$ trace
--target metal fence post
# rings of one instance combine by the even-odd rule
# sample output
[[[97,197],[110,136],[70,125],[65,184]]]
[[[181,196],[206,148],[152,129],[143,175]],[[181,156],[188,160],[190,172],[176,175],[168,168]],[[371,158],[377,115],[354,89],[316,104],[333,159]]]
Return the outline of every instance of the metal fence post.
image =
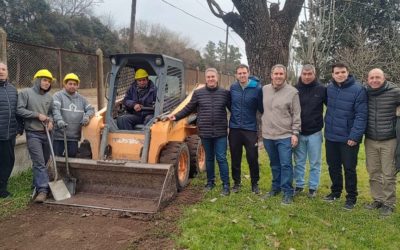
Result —
[[[2,62],[7,63],[7,34],[0,26],[0,61],[4,61]]]
[[[97,59],[97,98],[98,110],[102,109],[104,106],[105,89],[104,86],[104,79],[103,60],[103,53],[101,49],[99,47],[96,51]]]
[[[58,75],[59,79],[58,77],[59,86],[62,90],[63,86],[62,73],[62,60],[61,49],[59,48],[57,49],[58,59]]]

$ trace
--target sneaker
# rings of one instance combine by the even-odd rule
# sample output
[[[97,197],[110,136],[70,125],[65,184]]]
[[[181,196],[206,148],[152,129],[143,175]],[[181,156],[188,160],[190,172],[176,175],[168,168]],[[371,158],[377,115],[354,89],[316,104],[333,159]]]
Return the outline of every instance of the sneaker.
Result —
[[[390,207],[391,206],[384,205],[382,204],[381,208],[379,210],[380,215],[383,216],[389,216],[394,212],[394,208]]]
[[[299,195],[302,191],[303,193],[304,188],[300,187],[296,187],[294,191],[294,196]]]
[[[36,197],[34,201],[36,203],[43,203],[47,198],[47,193],[43,192],[39,192],[39,193]]]
[[[308,195],[306,195],[310,198],[315,198],[317,195],[317,191],[313,189],[309,189]]]
[[[221,193],[221,196],[229,196],[230,194],[230,189],[229,185],[224,185]]]
[[[235,183],[232,189],[233,194],[234,193],[236,193],[240,192],[241,186],[241,184]]]
[[[0,194],[0,198],[8,198],[12,197],[12,194],[6,190],[5,191],[1,191]]]
[[[355,202],[351,200],[348,200],[344,203],[346,204],[342,207],[346,210],[352,210],[355,206],[356,203]]]
[[[254,184],[253,186],[252,184],[252,189],[251,189],[254,194],[260,194],[260,190],[259,189],[258,184]]]
[[[384,204],[378,201],[373,201],[372,203],[368,204],[365,205],[365,209],[372,210],[381,208],[383,205]]]
[[[324,201],[328,202],[332,202],[340,198],[340,195],[337,195],[333,193],[332,193],[328,194],[328,195],[324,197]]]
[[[281,204],[284,205],[289,205],[293,203],[293,196],[289,195],[284,195],[282,199],[282,200]]]
[[[280,191],[275,190],[271,190],[271,191],[265,194],[262,198],[263,199],[267,199],[271,197],[273,197],[279,195]]]

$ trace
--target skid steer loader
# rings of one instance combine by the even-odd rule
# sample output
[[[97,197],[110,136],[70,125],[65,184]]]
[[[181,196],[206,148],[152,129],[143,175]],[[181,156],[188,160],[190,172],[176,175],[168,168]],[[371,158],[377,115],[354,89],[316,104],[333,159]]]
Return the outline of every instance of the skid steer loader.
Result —
[[[157,54],[119,54],[110,56],[112,66],[108,82],[107,107],[98,111],[87,127],[83,128],[83,137],[89,146],[91,159],[73,158],[68,160],[71,177],[77,178],[76,193],[71,198],[60,201],[49,201],[49,203],[102,209],[144,213],[155,213],[173,199],[179,190],[183,189],[188,183],[188,178],[205,169],[205,154],[200,139],[197,135],[196,116],[192,115],[177,122],[162,119],[169,113],[175,113],[182,109],[190,100],[192,93],[186,96],[185,89],[183,61],[168,56]],[[122,100],[127,90],[134,81],[134,75],[136,69],[145,69],[157,88],[157,97],[154,106],[154,118],[146,124],[136,126],[134,130],[121,130],[117,127],[116,118],[123,113]],[[65,159],[61,157],[56,157],[58,168],[61,176],[66,176]]]

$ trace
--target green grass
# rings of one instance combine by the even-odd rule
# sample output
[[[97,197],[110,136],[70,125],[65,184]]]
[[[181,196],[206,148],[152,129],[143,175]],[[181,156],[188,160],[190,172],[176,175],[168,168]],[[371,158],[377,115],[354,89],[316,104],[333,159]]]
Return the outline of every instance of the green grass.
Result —
[[[228,197],[220,197],[220,187],[206,194],[204,200],[197,204],[186,208],[183,216],[179,223],[181,234],[176,236],[176,241],[179,248],[190,249],[288,249],[292,248],[297,249],[400,249],[400,243],[398,237],[400,233],[400,217],[397,212],[387,218],[381,218],[377,211],[368,211],[363,208],[364,204],[370,201],[368,178],[365,166],[365,159],[364,146],[361,145],[359,154],[358,175],[358,186],[359,194],[357,206],[353,211],[347,211],[342,208],[345,199],[343,194],[340,200],[331,204],[323,201],[322,197],[329,193],[330,181],[325,160],[323,159],[321,182],[317,199],[308,199],[305,194],[295,198],[294,204],[287,206],[281,205],[281,196],[275,197],[265,201],[250,192],[250,181],[248,177],[243,179],[244,186],[239,194],[232,194]],[[270,191],[271,179],[268,157],[263,149],[259,158],[261,173],[260,187],[263,193]],[[193,180],[194,185],[202,185],[205,181],[204,174],[200,179]],[[243,159],[242,169],[245,175],[248,175],[248,166]],[[214,198],[218,199],[212,202]]]
[[[14,213],[19,210],[25,208],[29,202],[31,193],[32,175],[32,170],[27,171],[22,173],[16,176],[10,178],[8,188],[9,191],[13,194],[12,198],[0,199],[0,219]]]

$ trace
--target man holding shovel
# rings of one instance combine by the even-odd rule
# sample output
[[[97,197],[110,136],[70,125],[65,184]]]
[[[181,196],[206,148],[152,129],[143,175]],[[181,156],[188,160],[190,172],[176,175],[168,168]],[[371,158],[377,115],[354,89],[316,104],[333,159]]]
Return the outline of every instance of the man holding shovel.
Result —
[[[95,111],[92,105],[88,102],[86,98],[79,94],[77,91],[79,87],[80,81],[79,77],[75,73],[70,73],[65,76],[63,82],[65,88],[55,93],[53,97],[53,112],[54,120],[56,125],[53,144],[54,150],[56,156],[63,156],[65,151],[64,140],[64,131],[66,134],[67,146],[66,155],[69,157],[76,157],[78,149],[78,143],[81,138],[81,127],[88,125],[91,117],[93,117]]]
[[[53,129],[52,109],[53,99],[49,92],[51,88],[51,84],[54,79],[50,71],[46,69],[41,69],[34,75],[33,82],[33,87],[24,89],[18,95],[17,115],[21,116],[24,120],[24,126],[26,134],[28,149],[32,161],[33,175],[33,181],[37,195],[34,202],[41,203],[45,201],[49,192],[49,178],[46,164],[49,159],[50,152],[46,129],[51,130]]]

